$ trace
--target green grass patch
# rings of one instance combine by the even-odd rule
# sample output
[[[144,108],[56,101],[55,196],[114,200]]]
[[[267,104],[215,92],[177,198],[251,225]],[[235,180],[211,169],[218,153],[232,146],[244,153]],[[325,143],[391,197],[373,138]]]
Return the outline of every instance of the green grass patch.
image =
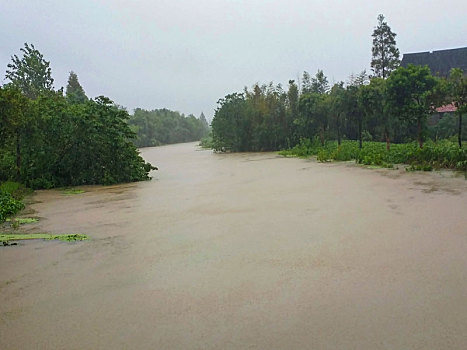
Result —
[[[37,222],[40,220],[36,218],[29,218],[25,217],[27,218],[17,218],[13,219],[9,218],[6,219],[6,222],[14,222],[14,221],[21,225],[24,224],[28,224],[32,223]]]
[[[434,169],[446,168],[467,171],[467,145],[460,149],[455,141],[443,140],[436,142],[427,141],[421,150],[416,143],[396,144],[392,144],[389,151],[386,148],[386,143],[382,142],[364,142],[361,150],[357,141],[351,141],[349,140],[343,141],[339,147],[336,141],[327,141],[323,147],[317,140],[302,139],[300,143],[291,149],[279,152],[279,155],[306,158],[312,156],[316,156],[319,162],[355,160],[358,164],[388,168],[392,168],[394,164],[407,164],[411,165],[411,170],[422,170],[426,171]]]
[[[78,241],[87,240],[89,236],[82,234],[61,234],[39,233],[26,234],[6,233],[2,233],[0,236],[0,242],[6,242],[22,240],[40,239],[49,240],[72,241]]]
[[[85,191],[81,189],[67,188],[63,190],[63,193],[67,195],[74,195],[84,193]]]

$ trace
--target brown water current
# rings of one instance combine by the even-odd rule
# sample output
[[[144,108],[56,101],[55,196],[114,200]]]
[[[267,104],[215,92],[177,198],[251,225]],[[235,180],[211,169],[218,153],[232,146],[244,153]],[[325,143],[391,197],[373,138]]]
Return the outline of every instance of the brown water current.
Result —
[[[322,164],[307,160],[284,158],[272,153],[236,154],[215,154],[192,143],[143,149],[143,157],[159,167],[152,181],[105,187],[84,187],[85,193],[69,196],[58,190],[40,191],[33,196],[29,208],[41,222],[25,226],[26,231],[49,231],[55,233],[87,233],[92,239],[82,242],[31,241],[0,249],[0,349],[425,349],[467,349],[467,180],[450,172],[408,173],[403,170],[368,170],[351,163]]]

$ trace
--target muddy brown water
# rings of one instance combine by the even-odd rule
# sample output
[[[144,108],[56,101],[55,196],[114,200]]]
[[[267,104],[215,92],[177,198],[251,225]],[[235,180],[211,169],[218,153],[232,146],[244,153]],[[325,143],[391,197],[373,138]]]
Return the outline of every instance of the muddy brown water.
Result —
[[[27,226],[26,230],[90,234],[90,241],[74,243],[35,241],[0,249],[0,349],[467,349],[467,181],[450,173],[407,173],[402,170],[369,170],[347,163],[320,164],[313,161],[280,157],[272,153],[254,154],[217,154],[199,149],[192,143],[141,150],[143,157],[160,167],[152,181],[106,187],[84,187],[86,193],[68,196],[57,190],[40,191],[33,197],[29,208],[42,221]]]

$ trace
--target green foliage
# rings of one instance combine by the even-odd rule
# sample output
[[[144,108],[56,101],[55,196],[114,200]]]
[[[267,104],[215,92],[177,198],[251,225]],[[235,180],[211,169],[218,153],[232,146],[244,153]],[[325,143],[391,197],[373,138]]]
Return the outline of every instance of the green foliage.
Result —
[[[7,65],[8,69],[5,77],[10,80],[12,85],[22,91],[25,96],[31,99],[35,99],[43,92],[52,90],[53,80],[51,76],[51,68],[49,67],[50,63],[44,59],[42,54],[33,46],[35,45],[24,43],[25,47],[20,49],[23,54],[22,59],[15,55],[12,58],[12,63]]]
[[[467,148],[460,149],[455,142],[444,140],[437,143],[431,142],[427,142],[424,148],[420,149],[416,143],[400,144],[394,144],[388,151],[385,144],[381,142],[365,142],[361,150],[357,142],[346,140],[339,146],[336,141],[328,142],[323,146],[316,140],[302,139],[299,144],[289,150],[279,152],[280,155],[302,157],[317,156],[317,160],[323,162],[334,160],[345,161],[354,160],[358,163],[372,166],[393,167],[393,164],[411,164],[413,169],[420,169],[425,170],[430,167],[435,169],[444,168],[463,170],[467,170]]]
[[[0,128],[2,133],[6,136],[2,149],[1,180],[16,179],[32,188],[48,188],[89,184],[110,184],[148,179],[148,172],[154,168],[140,157],[136,148],[131,140],[134,136],[127,123],[129,116],[127,111],[117,108],[109,98],[101,97],[78,104],[72,104],[59,92],[51,92],[41,95],[37,99],[24,101],[16,96],[10,89],[0,88],[0,99],[6,95],[7,102],[17,108],[7,108],[7,125]]]
[[[10,193],[5,191],[2,189],[0,189],[0,223],[4,222],[6,219],[8,217],[15,214],[24,208],[24,204],[19,200],[15,199]]]
[[[378,24],[375,28],[372,35],[373,41],[371,67],[376,77],[379,77],[384,79],[388,77],[391,72],[398,67],[400,63],[399,58],[399,51],[396,47],[395,34],[384,20],[384,17],[381,13],[378,17]]]
[[[48,62],[44,60],[42,54],[31,45],[25,44],[22,58],[12,57],[13,63],[9,64],[6,76],[12,83],[0,88],[0,181],[15,180],[35,189],[91,184],[109,184],[144,180],[149,178],[148,174],[154,167],[142,159],[132,141],[135,136],[127,122],[129,118],[127,111],[117,107],[111,100],[103,96],[88,100],[75,74],[71,71],[65,99],[62,91],[53,91],[51,73]]]
[[[203,137],[200,141],[199,146],[200,146],[205,149],[213,149],[214,147],[212,135],[212,133],[209,133],[209,135],[205,137]]]
[[[78,103],[84,103],[88,99],[84,91],[83,87],[79,83],[77,75],[72,70],[69,75],[68,81],[66,89],[66,96],[69,102],[73,104]]]
[[[171,111],[167,109],[161,109],[149,111],[138,108],[133,113],[128,122],[133,131],[137,134],[134,142],[137,147],[146,147],[157,146],[167,144],[196,141],[208,135],[209,127],[204,114],[201,114],[199,119],[192,115],[186,117],[178,112]]]
[[[0,233],[0,242],[6,243],[6,242],[22,240],[40,239],[51,240],[57,240],[70,242],[75,241],[80,241],[87,240],[89,236],[82,234],[58,234],[42,233],[22,234],[4,233]]]
[[[16,218],[12,220],[13,219],[6,219],[6,222],[15,222],[19,224],[20,225],[28,224],[37,222],[40,220],[36,218],[31,218],[25,217],[27,218]]]
[[[436,78],[432,76],[428,66],[417,66],[409,64],[407,68],[401,66],[391,74],[387,81],[387,95],[388,107],[393,115],[397,115],[400,119],[405,121],[410,124],[417,123],[417,137],[420,147],[423,147],[423,133],[426,126],[426,121],[427,117],[434,107],[441,104],[441,100],[437,90],[441,82]]]
[[[461,69],[456,68],[451,70],[447,85],[448,95],[453,102],[457,109],[456,113],[458,118],[458,141],[459,147],[462,147],[462,142],[463,126],[462,120],[463,114],[467,114],[467,77]]]

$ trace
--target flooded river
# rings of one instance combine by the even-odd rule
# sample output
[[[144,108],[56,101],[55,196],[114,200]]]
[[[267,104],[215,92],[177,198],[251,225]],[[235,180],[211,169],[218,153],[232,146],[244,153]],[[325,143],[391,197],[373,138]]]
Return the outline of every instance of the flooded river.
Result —
[[[152,181],[105,187],[84,187],[85,193],[70,196],[56,190],[38,192],[31,200],[30,208],[41,221],[27,226],[26,230],[62,233],[87,233],[92,239],[82,242],[31,241],[0,249],[0,349],[13,349],[467,349],[467,181],[450,173],[408,173],[402,170],[369,170],[347,163],[322,164],[307,160],[284,158],[272,153],[238,154],[217,154],[200,150],[192,143],[143,149],[144,158],[159,167]]]

